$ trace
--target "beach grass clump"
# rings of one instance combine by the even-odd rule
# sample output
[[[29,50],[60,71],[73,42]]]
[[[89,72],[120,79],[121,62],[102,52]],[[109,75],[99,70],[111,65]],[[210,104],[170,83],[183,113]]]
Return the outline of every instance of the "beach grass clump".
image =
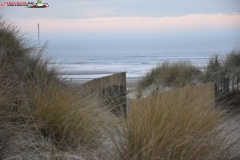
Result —
[[[206,70],[204,71],[203,78],[202,77],[203,82],[213,82],[215,81],[223,78],[225,74],[224,61],[225,60],[221,59],[218,55],[216,55],[210,59],[207,66],[206,65]]]
[[[183,87],[192,83],[193,83],[193,78],[201,72],[195,67],[188,62],[177,62],[173,63],[167,62],[165,62],[161,65],[157,66],[157,67],[152,69],[141,81],[139,81],[138,87],[143,88],[145,88],[149,86],[154,83],[168,87]]]
[[[15,58],[19,58],[28,55],[34,48],[29,45],[29,44],[33,44],[28,41],[25,35],[25,34],[22,33],[19,27],[15,24],[10,22],[3,19],[3,16],[0,15],[0,36],[1,34],[0,41],[1,47],[0,47],[2,62],[8,60],[8,62],[15,59]]]
[[[228,55],[227,53],[226,59],[224,63],[225,68],[227,73],[239,75],[240,73],[240,49],[237,50],[236,48],[235,50],[232,50]]]
[[[71,88],[71,85],[59,77],[57,68],[52,68],[48,66],[48,61],[42,60],[41,55],[44,52],[45,44],[40,50],[27,44],[27,40],[22,36],[20,31],[14,24],[10,24],[1,17],[0,20],[0,82],[0,137],[4,139],[0,149],[0,159],[18,156],[19,159],[30,159],[23,156],[29,155],[31,158],[31,153],[38,155],[49,155],[52,149],[66,151],[71,149],[72,151],[81,148],[96,149],[102,144],[103,126],[106,122],[103,115],[103,109],[100,111],[97,107],[97,101],[94,101],[94,96],[90,97],[82,96],[85,91]],[[31,138],[23,138],[24,144],[21,140],[17,141],[17,137],[21,137],[22,135],[26,135]],[[6,137],[5,133],[9,133]]]
[[[103,89],[102,94],[100,98],[103,102],[102,106],[106,107],[113,113],[117,116],[121,116],[125,115],[126,105],[126,95],[125,90],[123,86],[113,85],[109,84],[109,87],[105,87],[107,88]]]
[[[209,82],[215,82],[216,84],[220,84],[224,82],[224,78],[229,78],[230,84],[231,86],[235,86],[230,91],[229,93],[220,94],[216,94],[217,96],[217,100],[216,100],[220,107],[221,108],[227,109],[232,113],[239,113],[239,95],[240,93],[237,88],[237,84],[236,80],[237,78],[240,74],[240,51],[239,49],[235,49],[231,51],[224,57],[221,57],[218,55],[213,56],[209,61],[208,66],[207,64],[206,68],[200,77],[200,81],[204,83]],[[235,82],[234,84],[232,83],[234,79],[232,78],[235,78]]]
[[[187,62],[177,62],[173,63],[167,62],[162,63],[164,64],[159,65],[155,68],[154,68],[149,72],[138,82],[138,86],[137,87],[141,89],[144,89],[148,87],[153,84],[160,85],[164,87],[175,87],[173,88],[179,87],[183,87],[188,85],[193,84],[194,77],[195,78],[200,74],[200,70],[193,66],[191,63]]]
[[[120,137],[117,141],[118,141],[117,147],[122,159],[134,159],[138,160],[143,159],[147,160],[160,159],[197,159],[201,160],[212,159],[229,159],[226,147],[222,146],[226,144],[226,135],[222,134],[223,129],[219,126],[223,120],[223,113],[215,109],[214,102],[214,94],[212,95],[207,94],[207,91],[203,93],[199,88],[195,90],[190,88],[185,90],[177,90],[171,91],[155,96],[150,96],[146,98],[132,101],[130,111],[128,115],[128,119],[124,121],[124,125],[120,126],[119,133]]]
[[[81,146],[93,148],[98,146],[97,142],[101,142],[101,133],[100,129],[104,122],[102,120],[101,114],[95,105],[92,104],[90,99],[85,98],[81,97],[81,91],[79,91],[79,94],[73,94],[69,89],[63,89],[57,85],[56,85],[54,81],[46,88],[42,88],[39,84],[35,84],[33,88],[29,91],[30,104],[28,105],[31,109],[32,121],[35,125],[37,130],[38,130],[46,137],[52,139],[54,143],[58,146],[63,147],[69,147],[73,149]]]
[[[204,82],[213,82],[218,81],[222,79],[227,76],[234,75],[239,75],[240,73],[240,51],[239,49],[235,49],[228,53],[225,58],[221,57],[218,55],[213,56],[209,61],[205,71],[203,73],[201,79]]]
[[[181,92],[177,91],[164,94],[159,97],[153,96],[133,103],[127,116],[121,116],[117,117],[108,111],[110,107],[106,106],[100,107],[105,102],[113,108],[119,107],[122,103],[122,95],[115,94],[115,90],[109,90],[107,96],[102,99],[98,98],[100,93],[92,94],[87,94],[89,91],[75,87],[59,77],[58,69],[49,67],[48,62],[42,59],[40,55],[44,52],[45,44],[40,50],[29,45],[24,37],[14,24],[10,24],[1,17],[0,22],[0,122],[0,159],[82,159],[82,154],[89,159],[119,159],[118,155],[123,159],[226,159],[225,148],[220,144],[227,144],[219,133],[222,131],[218,126],[222,121],[222,113],[216,110],[211,100],[203,100],[207,97],[210,98],[215,94],[204,93],[200,93],[201,89]],[[166,63],[151,72],[146,84],[155,83],[172,87],[184,86],[192,82],[188,77],[192,77],[199,72],[187,62],[172,64]],[[114,142],[118,153],[114,152],[114,148],[113,144]],[[113,142],[109,140],[109,136],[112,137]],[[71,157],[71,153],[78,153]]]

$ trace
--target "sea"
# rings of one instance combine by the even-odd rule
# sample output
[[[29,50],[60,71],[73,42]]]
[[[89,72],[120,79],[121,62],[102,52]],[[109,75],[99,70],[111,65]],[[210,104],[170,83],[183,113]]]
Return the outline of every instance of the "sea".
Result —
[[[50,60],[49,66],[58,66],[58,67],[63,78],[78,80],[79,79],[84,79],[89,80],[109,75],[114,73],[123,72],[127,72],[127,79],[133,79],[142,77],[153,68],[166,61],[170,62],[187,61],[198,67],[205,67],[210,58],[216,55],[223,57],[233,49],[240,49],[240,32],[211,32],[207,33],[172,33],[150,34],[82,34],[48,35],[40,36],[41,45],[48,41],[47,49],[46,47],[43,57]]]

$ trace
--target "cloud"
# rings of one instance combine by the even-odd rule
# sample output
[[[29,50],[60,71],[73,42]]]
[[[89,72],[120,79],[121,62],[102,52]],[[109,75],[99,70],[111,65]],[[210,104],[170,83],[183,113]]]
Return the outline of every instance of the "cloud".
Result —
[[[238,15],[214,14],[210,15],[204,14],[199,14],[197,15],[188,15],[177,17],[162,17],[157,18],[151,17],[119,17],[97,18],[73,19],[57,19],[53,20],[49,19],[37,19],[30,22],[26,20],[22,19],[22,24],[29,30],[36,32],[36,24],[40,23],[42,33],[150,33],[178,31],[190,31],[227,30],[238,30],[240,33],[240,14]]]
[[[232,13],[240,14],[240,0],[173,0],[169,1],[165,0],[68,0],[70,1],[62,0],[45,0],[42,2],[48,2],[51,7],[44,9],[27,9],[23,7],[2,7],[1,9],[4,15],[8,17],[19,18],[25,17],[29,19],[41,18],[41,17],[57,19],[71,19],[86,18],[109,17],[177,17],[192,14],[234,14]]]
[[[42,0],[42,2],[49,3],[50,7],[43,9],[34,9],[23,7],[9,7],[5,6],[0,8],[0,14],[2,13],[4,17],[13,21],[18,22],[20,26],[31,32],[36,32],[36,24],[40,22],[43,33],[94,33],[107,32],[112,33],[121,32],[154,32],[199,30],[220,29],[236,29],[239,33],[240,23],[240,0],[173,0],[169,1],[163,0],[87,0],[71,0],[67,1],[61,0]]]

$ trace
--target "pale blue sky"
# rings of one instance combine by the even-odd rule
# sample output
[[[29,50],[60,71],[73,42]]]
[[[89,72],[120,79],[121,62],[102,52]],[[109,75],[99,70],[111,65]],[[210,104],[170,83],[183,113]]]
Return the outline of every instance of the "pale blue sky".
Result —
[[[67,0],[69,1],[63,0],[43,0],[42,3],[49,3],[50,7],[44,11],[39,9],[34,11],[31,9],[26,10],[25,8],[21,7],[2,7],[1,9],[4,14],[9,17],[16,18],[38,18],[42,16],[46,17],[71,19],[76,18],[83,18],[106,17],[125,17],[134,16],[141,17],[156,17],[175,16],[179,16],[191,14],[219,14],[217,13],[230,14],[236,13],[240,14],[240,0]],[[1,4],[6,0],[0,0]]]
[[[167,31],[168,29],[171,31],[177,30],[177,31],[193,29],[200,30],[216,29],[217,30],[232,30],[239,31],[240,25],[240,0],[67,0],[42,0],[43,3],[49,3],[50,7],[43,9],[32,9],[24,7],[12,7],[8,6],[0,7],[0,13],[4,15],[4,17],[13,21],[17,22],[27,30],[34,31],[37,22],[41,24],[46,32],[62,32],[81,33],[85,32],[89,33],[114,32],[152,32]],[[6,0],[0,0],[1,4]]]

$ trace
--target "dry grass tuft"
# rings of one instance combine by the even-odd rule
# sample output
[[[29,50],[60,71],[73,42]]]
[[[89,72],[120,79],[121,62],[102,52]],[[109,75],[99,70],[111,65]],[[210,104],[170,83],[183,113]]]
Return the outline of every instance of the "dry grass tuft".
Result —
[[[217,55],[210,59],[205,71],[202,75],[201,80],[204,82],[213,82],[218,81],[226,76],[233,75],[239,75],[240,73],[240,50],[234,49],[236,50],[233,50],[229,53],[227,54],[225,58],[222,58]]]
[[[100,129],[103,124],[101,114],[98,110],[96,106],[91,103],[90,99],[82,99],[80,95],[81,95],[81,90],[78,95],[77,95],[68,90],[64,90],[58,86],[54,82],[46,89],[42,89],[38,86],[33,87],[30,92],[30,96],[29,96],[31,100],[30,105],[31,109],[30,112],[33,118],[33,122],[38,130],[45,136],[53,139],[57,146],[74,148],[79,147],[79,145],[91,147],[99,147],[95,142],[101,141],[101,133]],[[39,93],[36,94],[36,90],[40,90]]]
[[[82,90],[77,87],[73,88],[70,84],[61,79],[56,68],[50,68],[47,61],[41,60],[41,55],[44,51],[45,45],[39,50],[27,45],[27,41],[16,26],[5,21],[0,16],[0,125],[0,159],[82,159],[82,157],[89,159],[210,159],[225,159],[227,155],[226,152],[229,146],[224,137],[220,135],[221,131],[219,124],[223,121],[222,114],[214,108],[213,101],[203,99],[212,96],[200,89],[194,91],[185,89],[184,93],[179,90],[158,96],[154,96],[134,102],[131,106],[131,111],[127,118],[123,116],[117,117],[108,111],[118,107],[122,104],[121,95],[114,94],[112,90],[102,100],[99,93],[88,95],[88,91]],[[161,67],[155,69],[139,84],[143,88],[150,85],[154,82],[165,86],[180,87],[190,84],[195,75],[198,75],[199,71],[188,63],[184,62],[175,64],[164,63]],[[221,147],[222,142],[228,147]],[[113,143],[118,151],[116,153]],[[103,104],[107,105],[102,107]]]
[[[200,88],[194,89],[191,86],[182,90],[175,90],[156,96],[146,97],[148,98],[133,101],[131,105],[131,110],[127,120],[123,121],[125,125],[119,127],[119,137],[117,146],[122,159],[147,159],[145,160],[159,159],[224,159],[228,158],[227,148],[222,147],[222,144],[226,144],[226,138],[222,134],[223,129],[219,127],[223,120],[223,113],[215,109],[214,104],[214,95],[210,95],[205,91]]]
[[[226,72],[231,74],[235,74],[239,75],[240,73],[240,49],[237,50],[236,48],[235,50],[232,50],[228,55],[227,53],[226,59],[224,64],[225,66]]]
[[[149,86],[154,83],[159,84],[165,87],[183,87],[185,86],[193,83],[193,79],[201,72],[199,70],[188,62],[179,62],[173,63],[165,62],[161,65],[157,66],[157,67],[152,69],[141,81],[139,81],[138,87],[143,89]]]
[[[202,81],[205,82],[213,82],[215,81],[223,78],[225,74],[224,66],[224,62],[223,59],[219,58],[219,56],[217,55],[215,56],[209,60],[208,64],[204,73],[202,76]]]
[[[200,74],[200,70],[193,66],[191,63],[187,62],[179,62],[173,63],[165,62],[155,68],[154,68],[149,72],[139,81],[137,86],[138,90],[138,97],[141,97],[142,91],[148,87],[154,84],[158,86],[165,87],[179,88],[184,86],[191,85],[195,83],[194,81],[197,79]]]
[[[41,60],[41,55],[44,51],[45,45],[39,50],[35,49],[27,45],[27,40],[22,36],[20,31],[14,24],[10,24],[1,17],[0,20],[0,85],[0,137],[3,141],[0,146],[0,159],[15,157],[21,159],[32,159],[29,157],[35,157],[41,159],[52,157],[52,159],[60,158],[64,159],[64,151],[74,151],[89,150],[94,151],[100,147],[105,139],[104,136],[104,130],[107,122],[104,109],[98,109],[98,103],[92,94],[92,97],[83,96],[85,91],[72,88],[70,84],[59,78],[58,69],[48,67],[48,61]],[[24,137],[19,139],[16,137]],[[49,153],[50,150],[54,151]],[[42,156],[46,154],[48,156]]]

